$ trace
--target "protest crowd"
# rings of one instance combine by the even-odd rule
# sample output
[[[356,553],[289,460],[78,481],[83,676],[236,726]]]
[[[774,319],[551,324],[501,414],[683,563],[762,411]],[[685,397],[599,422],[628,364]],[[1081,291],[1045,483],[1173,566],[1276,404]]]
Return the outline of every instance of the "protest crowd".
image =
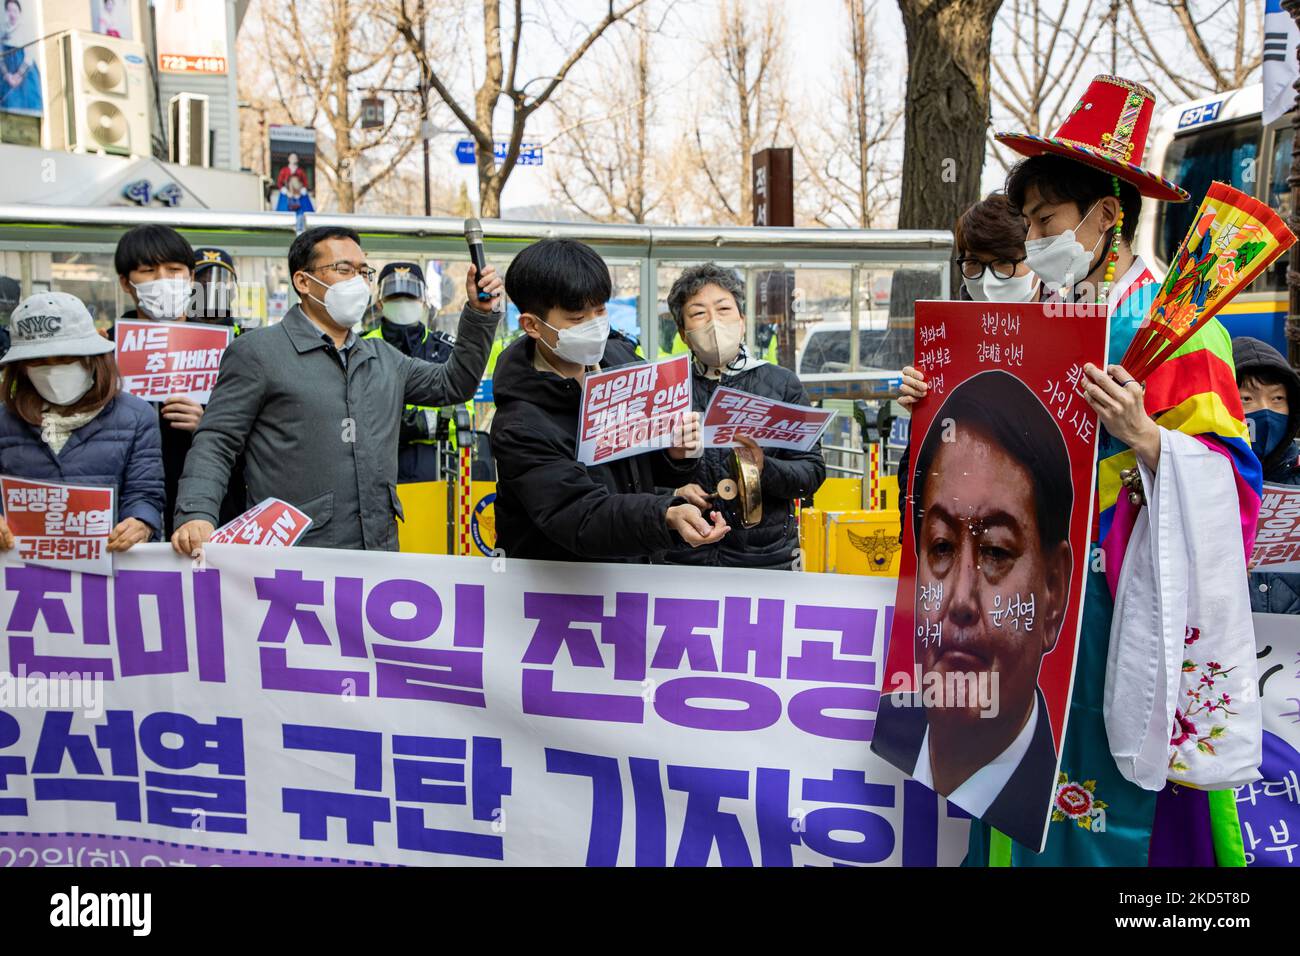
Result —
[[[777,447],[738,428],[732,440],[710,445],[702,417],[721,389],[802,408],[813,405],[798,375],[747,346],[744,284],[733,270],[707,261],[683,269],[666,297],[686,374],[673,415],[624,454],[585,451],[584,405],[621,382],[603,373],[648,368],[634,343],[610,327],[611,270],[593,248],[573,239],[547,238],[519,250],[505,272],[470,266],[455,338],[432,331],[427,321],[425,276],[414,261],[372,268],[359,233],[337,226],[305,228],[286,252],[296,304],[273,326],[243,329],[221,288],[234,280],[234,260],[220,249],[197,248],[168,226],[144,224],[121,235],[114,259],[122,289],[134,305],[105,334],[80,300],[64,292],[36,292],[13,308],[3,365],[0,473],[11,478],[113,489],[107,552],[161,541],[194,558],[219,530],[269,498],[286,503],[310,519],[300,547],[397,552],[401,483],[430,480],[446,420],[437,410],[471,401],[483,379],[491,379],[496,407],[489,443],[497,477],[496,546],[506,558],[799,571],[799,517],[828,475],[817,433],[801,448]],[[1142,196],[1172,203],[1198,199],[1142,166],[1153,94],[1128,80],[1098,76],[1056,138],[999,133],[1000,144],[1018,155],[1003,189],[972,205],[953,226],[961,300],[998,305],[1037,303],[1095,307],[1107,316],[1109,364],[1085,363],[1075,389],[1098,420],[1096,499],[1089,544],[1108,561],[1072,560],[1085,576],[1078,658],[1060,762],[1106,791],[1110,826],[1102,841],[1081,827],[1054,828],[1041,853],[1008,838],[996,824],[996,798],[967,795],[976,808],[966,865],[1225,863],[1224,819],[1236,820],[1231,789],[1164,786],[1168,726],[1144,727],[1116,701],[1147,669],[1139,649],[1151,607],[1181,608],[1167,626],[1249,635],[1251,611],[1300,615],[1300,575],[1249,568],[1262,485],[1300,486],[1300,375],[1272,346],[1252,338],[1231,339],[1217,319],[1206,320],[1173,357],[1140,379],[1122,363],[1163,283],[1133,250]],[[139,373],[118,365],[124,338],[149,334],[151,322],[216,329],[220,360],[189,393],[150,394]],[[966,521],[936,545],[953,564],[949,600],[979,608],[981,577],[1009,545],[990,545],[980,521]],[[901,522],[928,543],[930,487],[907,489],[947,461],[937,447],[911,449],[899,469]],[[1154,557],[1129,546],[1141,511],[1157,499],[1174,533]],[[912,411],[946,399],[932,392],[933,373],[919,363],[903,368],[900,403]],[[1033,472],[1048,454],[1043,445],[1008,441],[1008,468]],[[910,750],[931,756],[938,788],[945,742],[935,725]],[[518,310],[520,335],[502,350],[494,345],[507,298]],[[761,501],[761,519],[750,521],[734,495],[737,475]],[[1208,490],[1189,511],[1174,490],[1190,483]],[[1019,417],[971,428],[1019,434]],[[1008,748],[1032,746],[1019,725],[1008,734]],[[14,549],[15,534],[0,518],[0,548]],[[1191,581],[1202,605],[1171,594]],[[1041,506],[1033,540],[1050,538]],[[1040,714],[1043,697],[1029,692],[1026,713]]]

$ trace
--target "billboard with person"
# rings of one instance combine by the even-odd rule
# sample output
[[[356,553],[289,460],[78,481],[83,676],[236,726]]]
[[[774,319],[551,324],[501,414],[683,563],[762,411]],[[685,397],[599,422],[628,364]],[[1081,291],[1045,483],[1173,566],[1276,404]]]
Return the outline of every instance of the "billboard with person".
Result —
[[[38,40],[42,37],[40,0],[4,0],[3,16],[0,20],[0,112],[39,118],[43,112],[43,105]],[[9,135],[4,135],[2,141],[15,142]]]
[[[313,128],[274,124],[269,127],[269,149],[270,163],[269,174],[273,184],[268,199],[269,208],[277,211],[306,212],[314,211],[316,132]]]
[[[94,33],[126,40],[134,39],[131,9],[128,0],[91,0],[92,28]]]

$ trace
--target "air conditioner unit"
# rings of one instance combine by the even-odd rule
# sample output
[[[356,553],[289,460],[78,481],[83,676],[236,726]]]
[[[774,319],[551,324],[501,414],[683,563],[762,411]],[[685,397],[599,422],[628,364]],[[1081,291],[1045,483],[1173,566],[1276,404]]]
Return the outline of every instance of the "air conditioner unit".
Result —
[[[47,148],[78,152],[136,156],[151,156],[148,71],[144,47],[141,43],[80,31],[67,31],[46,40],[47,98]]]
[[[188,166],[210,166],[209,97],[203,94],[181,93],[172,98],[170,102],[169,153],[171,162]]]

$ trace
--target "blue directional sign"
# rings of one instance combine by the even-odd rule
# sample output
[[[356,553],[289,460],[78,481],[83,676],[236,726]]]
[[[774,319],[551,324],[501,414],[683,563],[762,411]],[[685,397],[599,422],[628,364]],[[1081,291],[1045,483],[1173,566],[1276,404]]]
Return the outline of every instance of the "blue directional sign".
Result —
[[[890,432],[887,443],[890,447],[904,447],[908,445],[910,437],[910,418],[904,417],[897,417],[892,419]]]
[[[517,160],[517,165],[528,166],[541,166],[543,162],[543,148],[535,143],[522,143],[520,149]],[[455,152],[458,163],[466,165],[473,165],[476,160],[476,153],[475,142],[469,139],[464,139],[457,142]],[[503,162],[508,151],[509,145],[507,141],[496,141],[494,145],[494,158],[497,163]]]

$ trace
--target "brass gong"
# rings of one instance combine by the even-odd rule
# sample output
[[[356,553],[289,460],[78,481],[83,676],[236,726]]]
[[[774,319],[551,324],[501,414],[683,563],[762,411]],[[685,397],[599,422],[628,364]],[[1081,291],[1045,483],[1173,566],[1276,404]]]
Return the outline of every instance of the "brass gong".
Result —
[[[738,511],[742,527],[747,529],[757,526],[762,519],[761,470],[758,459],[759,453],[742,445],[733,449],[729,461],[731,476],[718,484],[718,495],[726,500],[738,499]]]

